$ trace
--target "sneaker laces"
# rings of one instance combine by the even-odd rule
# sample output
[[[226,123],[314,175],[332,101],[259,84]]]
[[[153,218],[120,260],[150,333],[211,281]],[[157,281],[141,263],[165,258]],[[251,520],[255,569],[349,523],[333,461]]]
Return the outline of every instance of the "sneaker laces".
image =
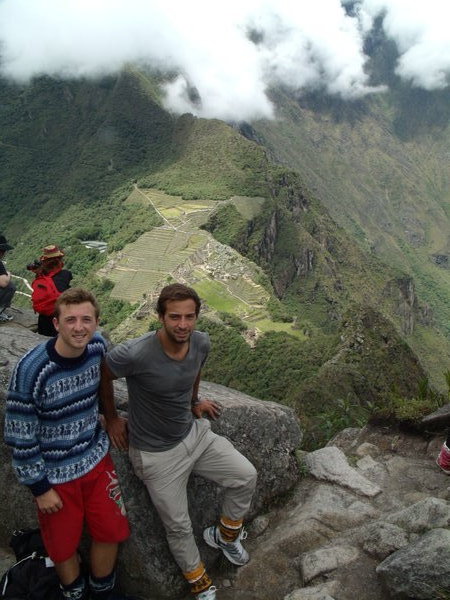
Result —
[[[216,597],[215,596],[215,592],[217,591],[217,587],[215,586],[210,586],[208,589],[195,596],[196,600],[211,600]]]

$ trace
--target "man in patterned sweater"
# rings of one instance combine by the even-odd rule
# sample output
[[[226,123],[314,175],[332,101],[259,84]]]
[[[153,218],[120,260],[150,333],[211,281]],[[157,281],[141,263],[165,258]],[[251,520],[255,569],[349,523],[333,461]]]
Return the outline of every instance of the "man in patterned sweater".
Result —
[[[12,375],[8,392],[5,425],[5,441],[13,450],[13,467],[20,482],[28,487],[35,499],[44,544],[60,578],[62,598],[69,600],[123,600],[128,597],[113,592],[118,544],[129,536],[129,527],[113,462],[109,454],[109,438],[99,423],[98,394],[100,378],[100,365],[106,351],[105,341],[97,332],[99,309],[95,297],[89,292],[80,288],[73,288],[64,292],[57,300],[54,323],[58,336],[32,349],[20,359]],[[81,538],[84,520],[92,539],[89,587],[80,569],[77,549]]]

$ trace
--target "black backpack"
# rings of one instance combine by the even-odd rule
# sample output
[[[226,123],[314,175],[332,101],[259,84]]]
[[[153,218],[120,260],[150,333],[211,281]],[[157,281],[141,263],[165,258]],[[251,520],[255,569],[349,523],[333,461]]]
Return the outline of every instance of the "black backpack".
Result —
[[[48,556],[43,543],[39,529],[14,530],[9,546],[14,550],[17,562],[9,568],[0,581],[0,598],[10,600],[61,600],[61,594],[58,577],[52,562]]]

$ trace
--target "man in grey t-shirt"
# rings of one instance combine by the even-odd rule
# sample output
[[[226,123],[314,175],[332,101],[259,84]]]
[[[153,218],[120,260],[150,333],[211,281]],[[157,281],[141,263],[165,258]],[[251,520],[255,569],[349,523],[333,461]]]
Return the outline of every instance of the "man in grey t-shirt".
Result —
[[[206,528],[203,535],[208,545],[220,549],[234,565],[244,565],[249,559],[248,554],[241,544],[243,519],[250,505],[256,483],[256,472],[253,466],[227,439],[212,433],[208,419],[201,417],[205,414],[213,419],[219,417],[219,407],[215,402],[198,398],[201,369],[209,353],[209,335],[194,330],[200,308],[200,300],[195,290],[181,284],[171,284],[162,290],[157,303],[157,311],[163,328],[117,346],[108,355],[103,366],[101,394],[107,431],[114,446],[120,449],[127,449],[136,474],[142,479],[163,522],[171,551],[184,576],[191,585],[191,591],[198,600],[215,600],[216,592],[202,562],[192,531],[187,502],[187,484],[190,472],[194,472],[223,486],[225,491],[219,525]],[[112,379],[126,377],[129,396],[129,413],[128,430],[124,420],[118,417],[113,400]]]

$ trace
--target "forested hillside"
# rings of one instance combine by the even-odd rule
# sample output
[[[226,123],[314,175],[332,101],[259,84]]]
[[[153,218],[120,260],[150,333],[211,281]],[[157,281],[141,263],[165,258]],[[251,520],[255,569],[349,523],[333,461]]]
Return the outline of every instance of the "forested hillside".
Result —
[[[15,273],[30,277],[25,267],[46,243],[60,243],[67,251],[67,265],[75,273],[75,282],[88,286],[100,296],[104,324],[116,339],[153,327],[152,299],[162,283],[178,278],[197,288],[206,304],[201,326],[212,334],[213,350],[205,374],[208,379],[294,406],[309,430],[308,444],[317,445],[342,426],[360,424],[374,413],[388,417],[402,413],[406,399],[416,398],[418,415],[441,401],[426,385],[426,372],[404,340],[421,330],[425,359],[436,345],[438,333],[425,303],[415,295],[413,278],[403,262],[390,261],[345,231],[345,218],[339,226],[335,220],[345,208],[327,211],[316,185],[315,194],[300,156],[295,170],[273,165],[267,155],[282,155],[273,142],[268,154],[261,142],[247,139],[237,129],[221,121],[169,115],[160,105],[158,75],[131,69],[100,81],[37,79],[28,88],[0,81],[0,228],[16,248],[8,255],[8,267]],[[136,254],[155,247],[154,232],[177,232],[157,261],[160,275],[148,289],[138,291],[136,304],[130,305],[118,291],[117,267],[135,272],[135,281],[140,280]],[[107,242],[108,252],[103,255],[81,244],[87,239]],[[434,373],[442,377],[445,366],[445,353],[436,362]],[[174,255],[187,258],[185,262],[172,263]],[[260,126],[269,141],[269,125]],[[316,168],[312,154],[307,157],[312,170]]]
[[[426,308],[428,323],[433,323],[439,332],[431,334],[420,320],[403,330],[409,343],[420,356],[435,383],[442,381],[441,373],[450,364],[450,270],[449,266],[450,192],[450,107],[448,89],[427,91],[400,80],[395,71],[398,54],[396,46],[384,37],[380,22],[366,42],[371,58],[369,69],[374,84],[384,84],[390,87],[383,93],[348,103],[319,93],[298,95],[283,89],[273,89],[272,97],[277,107],[277,119],[272,121],[257,121],[242,132],[266,146],[273,160],[296,170],[309,188],[329,210],[331,215],[367,253],[404,274]]]

